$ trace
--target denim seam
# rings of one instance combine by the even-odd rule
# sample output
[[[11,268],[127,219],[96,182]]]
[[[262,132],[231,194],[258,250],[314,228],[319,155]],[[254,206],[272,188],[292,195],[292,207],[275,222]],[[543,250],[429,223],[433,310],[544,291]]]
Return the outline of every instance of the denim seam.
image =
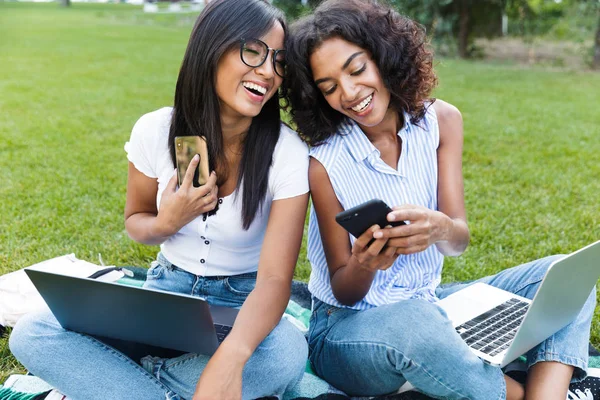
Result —
[[[390,349],[396,351],[404,357],[404,353],[398,349],[394,347],[384,343],[379,342],[363,341],[334,341],[330,339],[326,337],[323,339],[334,346],[357,345],[368,345],[373,346],[380,347],[387,351]],[[445,383],[441,381],[435,376],[427,369],[410,358],[411,363],[423,371],[432,379],[443,387],[455,394],[462,396],[455,388],[449,386]],[[499,398],[503,398],[502,396]]]
[[[224,279],[224,286],[231,292],[236,295],[248,296],[251,292],[246,292],[238,290],[232,287],[230,283],[229,282],[229,278],[231,277],[228,277]],[[244,279],[251,279],[249,278],[241,278]],[[238,276],[233,276],[236,277]]]
[[[164,368],[163,368],[165,371],[177,366],[183,365],[189,362],[190,361],[197,359],[200,355],[193,353],[188,353],[188,357],[181,357],[181,359],[171,363],[167,362],[163,363]]]
[[[157,280],[161,278],[164,274],[165,269],[169,268],[168,267],[161,264],[158,264],[152,271],[152,273],[148,274],[147,275],[147,279],[155,279]]]
[[[165,395],[168,396],[174,394],[170,389],[159,381],[147,371],[128,357],[124,356],[124,355],[113,348],[103,343],[98,340],[87,335],[83,335],[75,332],[73,332],[88,340],[93,344],[111,353],[116,356],[123,361],[133,366],[144,376],[152,383],[157,386],[162,390],[165,391]]]
[[[536,279],[531,279],[526,281],[520,285],[518,287],[513,293],[518,295],[519,292],[525,289],[529,286],[540,282],[543,280],[543,277],[536,277]]]
[[[204,294],[200,285],[204,283],[204,281],[200,277],[196,276],[190,292],[191,295],[195,295],[200,297],[204,297]]]
[[[538,363],[539,362],[551,361],[558,362],[578,368],[586,372],[588,366],[586,361],[578,357],[568,356],[558,353],[546,351],[541,351],[535,354],[534,360],[529,363],[529,368]]]

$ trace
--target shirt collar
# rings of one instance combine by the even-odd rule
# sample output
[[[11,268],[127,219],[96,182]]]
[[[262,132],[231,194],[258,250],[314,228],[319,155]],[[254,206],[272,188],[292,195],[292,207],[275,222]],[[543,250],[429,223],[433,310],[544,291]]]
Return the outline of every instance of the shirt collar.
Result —
[[[342,137],[348,148],[351,155],[357,163],[364,161],[370,155],[375,153],[378,158],[381,152],[371,143],[366,135],[355,121],[347,117],[346,116],[340,127]],[[410,115],[404,113],[404,120],[405,122],[402,128],[398,131],[397,135],[401,137],[403,143],[406,143],[406,135],[410,122]]]

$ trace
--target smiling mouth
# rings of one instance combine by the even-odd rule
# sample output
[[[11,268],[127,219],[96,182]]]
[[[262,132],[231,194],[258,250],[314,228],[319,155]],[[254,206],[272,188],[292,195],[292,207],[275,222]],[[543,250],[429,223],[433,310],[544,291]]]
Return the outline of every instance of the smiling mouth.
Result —
[[[354,110],[353,111],[358,113],[364,110],[370,105],[373,98],[373,94],[371,94],[360,103],[350,109]]]
[[[254,94],[259,96],[263,96],[266,94],[267,90],[265,87],[255,84],[251,82],[242,82],[242,85],[249,91]]]

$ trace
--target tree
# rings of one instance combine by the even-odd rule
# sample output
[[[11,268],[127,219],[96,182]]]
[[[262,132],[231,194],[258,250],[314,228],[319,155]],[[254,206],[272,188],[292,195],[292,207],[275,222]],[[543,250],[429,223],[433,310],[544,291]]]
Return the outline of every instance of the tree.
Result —
[[[71,3],[71,0],[60,0],[60,5],[63,7],[70,7]]]
[[[472,53],[472,43],[475,36],[493,36],[502,34],[502,18],[505,7],[506,0],[392,0],[391,3],[402,13],[414,19],[424,25],[431,36],[452,36],[456,41],[458,55],[462,58],[469,58]]]
[[[599,8],[598,15],[598,24],[595,37],[594,54],[592,65],[593,68],[596,69],[600,70],[600,10]]]

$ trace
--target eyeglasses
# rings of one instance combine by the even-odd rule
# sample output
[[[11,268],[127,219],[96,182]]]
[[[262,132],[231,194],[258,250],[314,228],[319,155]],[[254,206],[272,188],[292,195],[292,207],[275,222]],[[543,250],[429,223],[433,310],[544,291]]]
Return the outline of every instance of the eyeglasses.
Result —
[[[277,75],[283,78],[286,72],[285,59],[285,50],[281,49],[278,50],[269,48],[267,44],[258,39],[241,39],[240,52],[241,60],[248,66],[255,68],[259,67],[264,64],[271,50],[273,52],[272,61],[274,70]]]

